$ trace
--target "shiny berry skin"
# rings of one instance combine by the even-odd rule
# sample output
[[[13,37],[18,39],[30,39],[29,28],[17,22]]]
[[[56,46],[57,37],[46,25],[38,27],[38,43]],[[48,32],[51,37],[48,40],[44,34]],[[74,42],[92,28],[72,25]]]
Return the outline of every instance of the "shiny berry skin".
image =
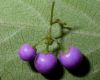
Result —
[[[29,61],[33,59],[34,59],[34,58],[36,55],[36,49],[34,48],[29,44],[23,44],[20,48],[18,53],[19,53],[20,58],[25,61]]]
[[[69,52],[62,53],[64,52],[60,52],[59,59],[59,60],[64,67],[68,69],[73,69],[79,66],[83,59],[83,56],[80,51],[77,47],[71,46],[68,51]]]
[[[47,54],[39,53],[35,60],[34,64],[36,69],[37,69],[37,71],[43,74],[47,74],[51,72],[56,66],[57,65],[57,61],[56,56],[51,53],[45,53]]]

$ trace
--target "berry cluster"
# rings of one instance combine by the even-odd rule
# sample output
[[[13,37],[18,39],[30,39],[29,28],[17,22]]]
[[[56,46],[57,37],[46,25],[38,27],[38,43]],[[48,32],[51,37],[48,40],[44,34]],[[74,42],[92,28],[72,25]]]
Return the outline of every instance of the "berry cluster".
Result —
[[[53,38],[51,34],[51,29],[53,24],[57,23],[62,27],[64,28],[65,23],[64,23],[59,19],[55,19],[57,20],[53,21],[53,14],[54,2],[53,2],[51,11],[51,15],[50,24],[51,26],[46,37],[44,38],[46,39],[44,39],[47,46],[46,50],[47,50],[46,54],[45,54],[42,52],[37,54],[36,44],[35,47],[31,47],[33,46],[29,44],[24,44],[20,47],[19,51],[19,55],[21,59],[25,61],[29,61],[33,60],[34,65],[37,71],[43,74],[47,74],[51,72],[55,67],[56,69],[56,67],[58,63],[58,62],[57,60],[61,61],[60,62],[65,68],[70,69],[76,68],[79,64],[80,66],[81,61],[82,63],[83,56],[78,48],[73,46],[69,47],[69,50],[65,52],[66,51],[59,51],[59,53],[58,60],[57,58],[53,53],[52,51],[49,51],[49,45],[53,44],[54,40],[55,41],[57,42],[60,47],[61,47],[57,41],[56,40],[56,38]],[[67,27],[66,27],[69,31],[71,29]]]

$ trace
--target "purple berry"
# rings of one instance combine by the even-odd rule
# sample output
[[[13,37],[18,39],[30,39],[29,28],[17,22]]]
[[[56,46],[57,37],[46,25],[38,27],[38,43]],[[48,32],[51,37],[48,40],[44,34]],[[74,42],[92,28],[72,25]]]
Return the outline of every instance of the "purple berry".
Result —
[[[19,51],[19,55],[21,59],[25,61],[29,61],[33,59],[34,59],[34,58],[36,55],[36,49],[34,48],[29,44],[24,44],[20,47]]]
[[[47,54],[40,53],[40,55],[39,53],[35,60],[35,63],[34,63],[37,70],[39,72],[43,74],[47,74],[51,72],[56,66],[57,65],[57,61],[56,56],[51,53],[47,53]]]
[[[69,69],[73,69],[79,66],[83,59],[83,55],[81,53],[79,49],[73,46],[71,47],[70,47],[68,52],[62,53],[64,52],[60,52],[59,59],[61,63],[65,68]]]

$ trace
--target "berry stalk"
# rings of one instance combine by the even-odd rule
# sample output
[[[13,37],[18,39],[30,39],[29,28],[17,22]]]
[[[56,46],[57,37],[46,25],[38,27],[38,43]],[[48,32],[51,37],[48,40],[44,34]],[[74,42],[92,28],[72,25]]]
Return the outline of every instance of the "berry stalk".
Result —
[[[51,26],[53,22],[53,16],[55,3],[53,0],[52,4],[51,13],[50,24]]]
[[[54,39],[52,37],[52,33],[51,35],[52,31],[52,27],[53,19],[53,15],[55,3],[53,0],[52,4],[51,11],[50,24],[50,29],[49,27],[48,33],[46,37],[46,49],[48,53],[49,51],[49,45],[51,45],[53,43]]]

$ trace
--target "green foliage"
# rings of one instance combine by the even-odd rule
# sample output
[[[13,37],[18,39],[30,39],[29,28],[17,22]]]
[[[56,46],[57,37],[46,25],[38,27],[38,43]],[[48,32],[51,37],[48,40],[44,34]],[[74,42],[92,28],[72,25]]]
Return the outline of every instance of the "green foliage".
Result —
[[[36,43],[42,39],[47,33],[49,27],[50,27],[49,23],[52,0],[0,0],[0,74],[1,80],[47,80],[40,74],[32,71],[26,62],[21,61],[18,55],[18,48],[24,43],[30,43],[34,45]],[[64,37],[63,46],[67,47],[71,45],[74,45],[80,48],[84,55],[89,59],[91,66],[91,70],[89,73],[89,74],[82,78],[74,76],[71,74],[66,70],[65,69],[65,73],[62,79],[60,80],[99,80],[100,78],[100,31],[100,0],[55,0],[56,4],[55,3],[54,19],[59,18],[67,23],[67,26],[71,26],[71,27],[76,29],[73,31],[65,36]],[[57,36],[60,34],[59,29],[56,28],[60,27],[58,25],[54,25],[53,28],[53,36]],[[38,51],[42,51],[45,49],[44,44],[43,42],[42,44],[37,47],[38,49]]]

